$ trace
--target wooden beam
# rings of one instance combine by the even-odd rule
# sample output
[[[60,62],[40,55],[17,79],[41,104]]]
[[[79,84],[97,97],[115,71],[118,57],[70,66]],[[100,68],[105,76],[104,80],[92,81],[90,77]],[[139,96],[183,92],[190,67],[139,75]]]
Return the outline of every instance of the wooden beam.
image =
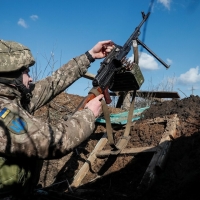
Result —
[[[89,80],[93,80],[95,77],[96,76],[88,72],[84,75],[83,76],[83,77],[89,79]]]
[[[157,151],[153,156],[142,179],[138,188],[144,190],[144,189],[148,190],[152,185],[154,182],[157,175],[157,171],[159,170],[163,170],[168,156],[171,144],[171,138],[175,138],[176,134],[176,128],[179,123],[179,120],[176,113],[173,118],[169,118],[167,121],[167,123],[166,127],[159,144],[158,147]]]
[[[137,97],[148,97],[152,98],[150,97],[161,98],[180,98],[179,94],[177,93],[179,92],[167,91],[137,91]]]
[[[142,147],[132,148],[126,149],[128,148],[123,149],[118,155],[122,154],[133,155],[140,153],[154,152],[157,151],[157,147],[153,146],[148,146],[150,147]],[[112,152],[111,150],[100,150],[102,151],[98,151],[96,154],[97,157],[100,158],[109,156]]]
[[[161,91],[140,91],[138,90],[136,94],[136,97],[149,98],[180,98],[179,94],[177,93],[179,92],[175,92],[171,91],[173,92]],[[110,96],[117,96],[121,95],[121,92],[110,92]],[[132,95],[132,93],[130,90],[130,94]]]
[[[92,152],[91,153],[86,161],[76,175],[73,180],[70,186],[71,187],[78,187],[83,179],[85,177],[89,170],[92,165],[96,159],[97,158],[96,156],[96,152],[102,150],[105,145],[106,145],[107,141],[108,141],[107,136],[105,133],[102,138],[99,141]]]

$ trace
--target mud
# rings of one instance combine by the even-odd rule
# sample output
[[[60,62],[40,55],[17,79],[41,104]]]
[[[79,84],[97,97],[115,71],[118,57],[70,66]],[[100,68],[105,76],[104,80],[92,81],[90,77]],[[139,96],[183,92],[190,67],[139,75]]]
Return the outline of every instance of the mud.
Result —
[[[176,135],[172,140],[170,151],[164,169],[158,171],[153,185],[147,190],[141,190],[139,186],[143,176],[152,158],[153,153],[143,153],[135,155],[128,155],[124,154],[119,156],[110,156],[106,158],[96,160],[94,165],[91,166],[89,171],[77,189],[69,187],[75,175],[87,159],[97,143],[101,138],[106,130],[104,125],[100,124],[96,124],[96,128],[94,132],[88,140],[84,142],[72,152],[68,155],[59,160],[45,161],[41,174],[39,183],[43,190],[49,193],[47,196],[39,196],[40,199],[105,199],[139,199],[143,200],[186,199],[199,199],[200,197],[198,190],[200,179],[200,131],[200,97],[196,96],[191,96],[181,100],[180,99],[154,103],[144,112],[141,119],[136,122],[131,128],[130,134],[131,138],[126,148],[139,147],[157,146],[166,127],[166,123],[159,123],[149,124],[148,120],[160,117],[171,116],[176,113],[180,121],[177,126]],[[54,124],[60,119],[73,111],[82,98],[80,96],[63,93],[47,106],[40,109],[35,115]],[[116,141],[124,132],[125,127],[121,126],[113,126]],[[113,107],[109,112],[115,112]],[[111,147],[106,144],[105,149]],[[115,111],[120,113],[120,110]]]

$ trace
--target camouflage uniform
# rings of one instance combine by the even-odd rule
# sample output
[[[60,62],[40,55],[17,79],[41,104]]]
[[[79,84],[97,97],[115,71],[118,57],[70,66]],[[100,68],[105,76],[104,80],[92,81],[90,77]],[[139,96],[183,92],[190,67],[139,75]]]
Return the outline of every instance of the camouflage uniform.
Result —
[[[5,162],[18,163],[26,163],[21,166],[21,168],[28,171],[26,176],[30,176],[33,171],[29,171],[29,167],[35,163],[35,159],[51,159],[60,158],[65,155],[87,138],[93,132],[95,117],[93,113],[90,109],[85,109],[77,112],[67,121],[62,120],[55,126],[53,126],[48,123],[44,123],[32,116],[34,111],[46,104],[84,74],[85,74],[90,63],[85,54],[84,54],[71,60],[66,64],[61,67],[50,76],[35,83],[32,93],[32,97],[29,104],[23,105],[20,103],[21,95],[18,91],[11,87],[1,84],[0,85],[0,154],[5,158]],[[28,181],[22,177],[21,177],[23,187]],[[1,166],[6,163],[0,163]]]

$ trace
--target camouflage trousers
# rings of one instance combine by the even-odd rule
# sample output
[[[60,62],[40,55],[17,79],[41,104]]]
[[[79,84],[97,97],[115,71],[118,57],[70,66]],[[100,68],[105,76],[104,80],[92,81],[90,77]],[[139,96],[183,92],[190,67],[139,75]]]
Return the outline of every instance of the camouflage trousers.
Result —
[[[32,193],[32,192],[35,188],[38,182],[43,161],[34,159],[27,158],[10,158],[0,157],[0,199],[5,198],[11,198],[10,196],[11,194],[12,198],[16,198],[28,195]]]

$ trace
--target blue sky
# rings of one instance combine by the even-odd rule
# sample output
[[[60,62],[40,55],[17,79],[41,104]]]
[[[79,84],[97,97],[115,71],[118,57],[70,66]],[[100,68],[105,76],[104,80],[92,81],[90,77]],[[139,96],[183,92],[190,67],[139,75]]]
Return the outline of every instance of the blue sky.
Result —
[[[0,39],[17,41],[29,47],[37,62],[34,68],[33,76],[37,75],[39,79],[51,74],[51,72],[57,69],[72,58],[81,54],[93,47],[98,41],[110,39],[119,45],[123,45],[140,22],[142,18],[141,11],[147,12],[149,8],[151,0],[100,0],[102,1],[89,0],[0,0]],[[163,60],[171,65],[168,70],[162,65],[145,50],[140,53],[139,65],[145,78],[145,81],[140,90],[169,90],[178,91],[181,97],[192,95],[200,95],[200,60],[199,56],[200,52],[200,5],[199,0],[154,0],[150,16],[147,22],[144,43]],[[69,93],[85,96],[92,85],[90,80],[81,78],[66,91]],[[102,60],[98,60],[93,63],[87,72],[96,74]],[[141,30],[140,40],[142,40],[144,35],[144,25]],[[132,50],[128,56],[132,58]]]

